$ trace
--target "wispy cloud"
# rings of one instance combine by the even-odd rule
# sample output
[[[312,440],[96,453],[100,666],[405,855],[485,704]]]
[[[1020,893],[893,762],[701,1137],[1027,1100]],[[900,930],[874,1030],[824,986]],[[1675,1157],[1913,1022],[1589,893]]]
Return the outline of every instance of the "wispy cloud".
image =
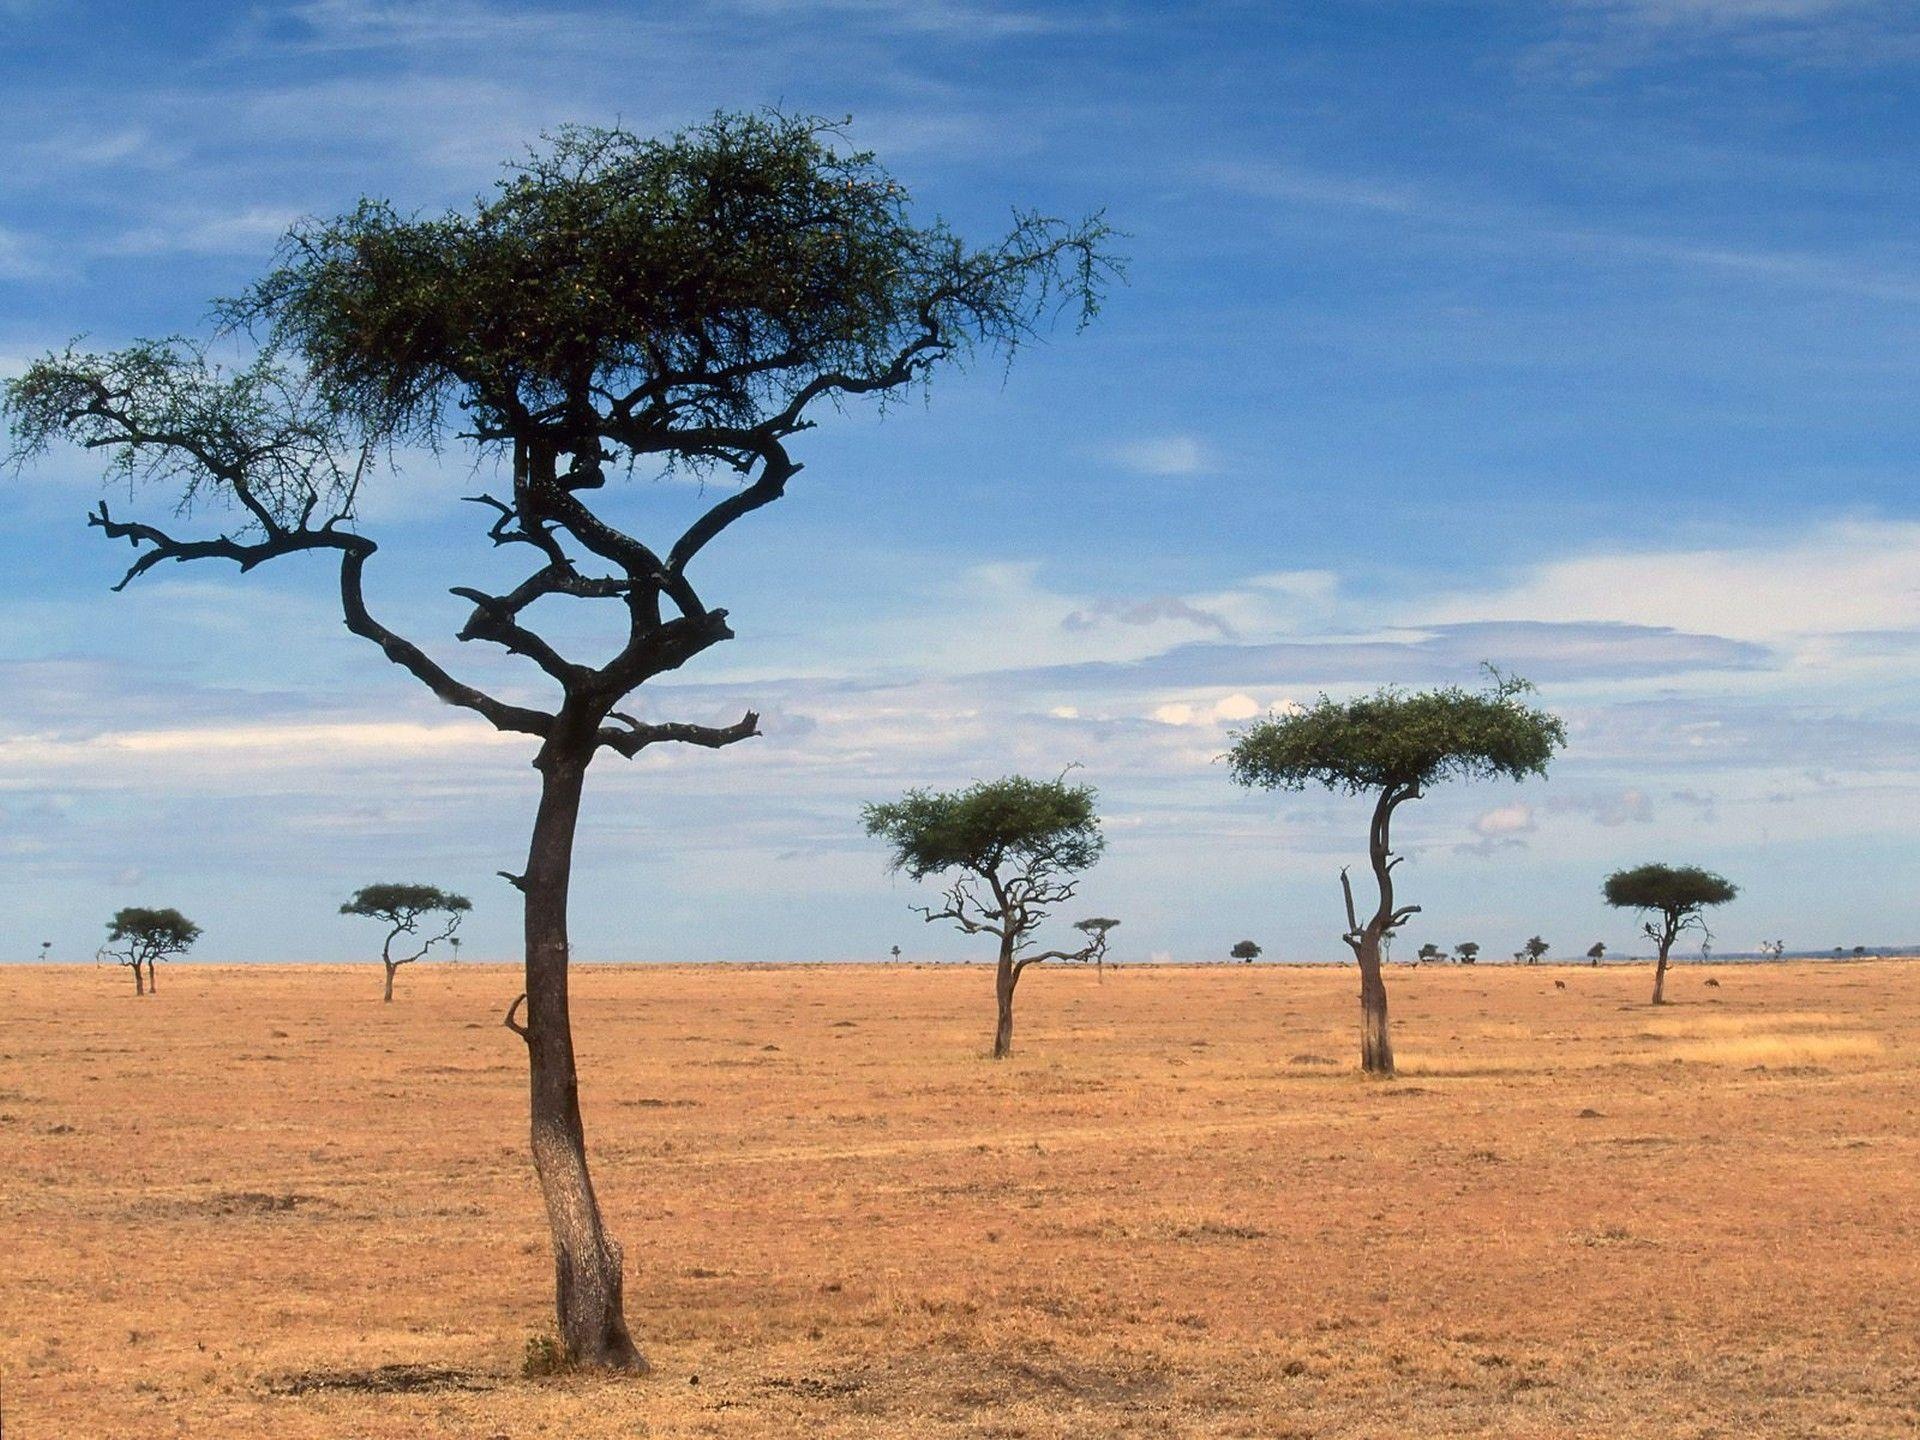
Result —
[[[1105,452],[1110,459],[1127,469],[1143,475],[1167,477],[1189,476],[1204,473],[1213,468],[1215,463],[1209,447],[1199,438],[1189,435],[1176,434],[1143,438],[1122,442],[1111,447]]]

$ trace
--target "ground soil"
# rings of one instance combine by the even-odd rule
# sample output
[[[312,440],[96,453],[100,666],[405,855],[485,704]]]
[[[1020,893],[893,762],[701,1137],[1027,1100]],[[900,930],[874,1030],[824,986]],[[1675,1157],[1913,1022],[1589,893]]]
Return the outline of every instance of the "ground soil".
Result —
[[[378,967],[167,967],[146,999],[117,970],[0,966],[0,1372],[8,1440],[109,1437],[941,1437],[1908,1437],[1920,1421],[1920,963],[1681,966],[1655,1010],[1648,967],[1394,967],[1390,980],[1402,1076],[1386,1083],[1357,1075],[1357,973],[1333,967],[1039,969],[1025,977],[1013,1059],[991,1062],[992,975],[979,967],[582,968],[574,985],[589,1140],[611,1228],[626,1244],[630,1319],[655,1368],[646,1379],[523,1378],[523,1358],[551,1328],[545,1227],[525,1148],[523,1050],[499,1019],[519,985],[507,968],[418,964],[382,1006]]]

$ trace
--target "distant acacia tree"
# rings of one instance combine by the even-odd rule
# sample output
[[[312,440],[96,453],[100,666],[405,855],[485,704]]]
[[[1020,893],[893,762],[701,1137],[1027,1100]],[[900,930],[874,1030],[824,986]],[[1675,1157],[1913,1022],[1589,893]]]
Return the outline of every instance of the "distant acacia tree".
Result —
[[[1664,983],[1672,948],[1679,935],[1691,929],[1709,937],[1705,909],[1732,901],[1739,894],[1736,886],[1718,874],[1696,867],[1651,863],[1609,874],[1602,887],[1607,905],[1642,912],[1644,934],[1658,946],[1652,1004],[1664,1004]]]
[[[53,942],[50,940],[43,940],[40,944],[40,952],[37,960],[43,963],[48,960]]]
[[[1444,958],[1444,952],[1435,944],[1430,941],[1421,946],[1417,954],[1417,958],[1420,963],[1432,963]]]
[[[345,623],[442,700],[535,743],[540,796],[523,873],[526,988],[504,1018],[528,1048],[532,1151],[552,1233],[561,1360],[569,1365],[644,1369],[624,1317],[622,1250],[606,1231],[589,1176],[568,999],[567,900],[586,769],[603,750],[628,758],[660,742],[722,748],[758,734],[756,714],[718,727],[641,718],[622,706],[635,689],[732,637],[726,609],[708,605],[695,583],[707,547],[729,528],[780,499],[802,467],[788,447],[822,416],[858,397],[898,401],[973,355],[1006,355],[1065,308],[1089,319],[1114,268],[1101,219],[1070,225],[1027,212],[985,247],[970,246],[942,222],[915,222],[904,187],[828,124],[800,116],[727,114],[662,140],[608,128],[561,130],[464,212],[415,217],[376,199],[290,234],[272,271],[219,313],[262,347],[227,369],[196,344],[158,340],[106,355],[71,348],[33,364],[5,386],[5,412],[22,458],[64,439],[104,453],[115,481],[154,480],[173,489],[166,508],[197,517],[223,505],[238,513],[228,531],[190,539],[97,508],[90,523],[139,552],[122,585],[163,563],[218,559],[248,571],[288,554],[335,561]],[[458,639],[499,646],[537,667],[558,694],[547,709],[476,688],[374,615],[363,588],[377,545],[358,520],[358,498],[410,455],[469,444],[473,468],[432,459],[435,476],[497,464],[507,493],[468,496],[490,522],[486,545],[527,559],[526,578],[497,593],[464,585],[453,592],[472,605]],[[685,494],[690,523],[646,544],[608,482],[636,470],[727,482]],[[540,618],[573,601],[606,605],[619,634],[612,656],[570,657],[542,632]]]
[[[396,970],[425,956],[434,945],[443,942],[457,943],[456,931],[472,904],[467,897],[424,884],[382,883],[364,887],[340,907],[340,913],[376,919],[390,927],[383,943],[382,958],[385,974],[383,1000],[391,1004]],[[395,956],[393,945],[403,934],[421,942],[418,949],[409,954]],[[421,937],[422,921],[438,916],[438,923],[428,928],[433,932]]]
[[[202,934],[201,928],[174,908],[126,907],[116,912],[109,923],[107,942],[100,952],[102,957],[131,968],[134,974],[137,995],[158,993],[154,962],[185,953]]]
[[[926,922],[949,921],[968,934],[990,934],[998,940],[996,979],[997,1019],[992,1052],[996,1060],[1010,1053],[1015,989],[1028,966],[1050,959],[1085,961],[1104,953],[1107,926],[1094,933],[1080,950],[1029,953],[1035,932],[1053,909],[1077,894],[1079,874],[1096,863],[1104,847],[1091,786],[1013,776],[949,792],[915,789],[896,802],[864,806],[863,819],[867,834],[885,840],[892,849],[891,867],[918,881],[936,875],[953,874],[942,907],[914,907]]]
[[[1104,960],[1109,932],[1121,923],[1118,919],[1095,916],[1075,922],[1073,927],[1089,937],[1091,953],[1087,957],[1095,964],[1098,982],[1104,983]]]
[[[1340,872],[1348,924],[1344,937],[1361,969],[1362,1067],[1367,1073],[1391,1075],[1394,1069],[1382,966],[1383,942],[1420,907],[1396,906],[1392,871],[1402,858],[1391,850],[1390,825],[1397,807],[1447,780],[1539,776],[1565,737],[1561,720],[1524,702],[1531,685],[1496,673],[1491,691],[1479,694],[1455,687],[1410,693],[1389,689],[1343,703],[1324,696],[1312,706],[1292,714],[1271,716],[1237,735],[1227,758],[1233,778],[1243,785],[1294,791],[1314,784],[1351,795],[1374,794],[1368,849],[1377,895],[1375,910],[1364,923],[1359,919],[1346,869]]]
[[[1598,967],[1605,953],[1607,948],[1604,942],[1596,942],[1586,953],[1592,966]]]
[[[1455,946],[1454,952],[1459,963],[1466,964],[1474,964],[1481,948],[1478,942],[1460,942]]]
[[[1536,964],[1549,952],[1550,946],[1540,936],[1536,935],[1525,942],[1521,952],[1527,964]]]
[[[1246,939],[1235,943],[1229,951],[1231,958],[1249,963],[1258,958],[1262,951],[1262,947],[1252,940]]]

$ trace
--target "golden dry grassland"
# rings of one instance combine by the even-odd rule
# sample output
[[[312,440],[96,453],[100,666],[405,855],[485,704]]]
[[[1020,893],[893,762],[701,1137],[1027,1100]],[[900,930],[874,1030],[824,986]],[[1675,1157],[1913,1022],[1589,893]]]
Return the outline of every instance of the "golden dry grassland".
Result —
[[[519,986],[508,968],[416,965],[381,1006],[378,967],[163,967],[158,997],[137,1000],[122,971],[0,966],[0,1368],[7,1440],[119,1437],[946,1437],[1910,1437],[1920,1422],[1920,964],[1680,967],[1666,1009],[1649,1008],[1646,967],[1396,968],[1390,977],[1403,1076],[1385,1083],[1356,1075],[1356,972],[1262,966],[1028,972],[1012,1060],[990,1062],[991,975],[975,967],[586,968],[574,981],[587,1120],[599,1191],[627,1252],[629,1315],[655,1369],[645,1380],[521,1378],[525,1343],[549,1328],[550,1265],[524,1138],[522,1051],[498,1018]]]

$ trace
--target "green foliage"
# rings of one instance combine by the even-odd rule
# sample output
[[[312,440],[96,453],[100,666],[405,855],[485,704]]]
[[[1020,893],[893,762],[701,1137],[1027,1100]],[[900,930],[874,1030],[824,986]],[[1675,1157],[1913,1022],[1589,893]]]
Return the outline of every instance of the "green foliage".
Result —
[[[1094,916],[1075,922],[1074,928],[1096,938],[1104,939],[1110,931],[1121,923],[1118,919],[1108,917]]]
[[[1559,718],[1522,702],[1533,687],[1521,679],[1497,676],[1490,692],[1476,693],[1456,687],[1409,693],[1390,688],[1346,702],[1324,697],[1298,713],[1268,717],[1236,735],[1228,757],[1232,779],[1245,786],[1298,791],[1314,783],[1349,794],[1387,789],[1422,790],[1441,780],[1539,776],[1566,736]]]
[[[1474,963],[1481,948],[1478,942],[1460,942],[1455,947],[1455,953],[1464,963]]]
[[[347,902],[341,905],[339,913],[379,919],[391,924],[403,924],[429,913],[459,914],[472,910],[471,902],[466,897],[431,885],[404,883],[381,883],[363,887]]]
[[[201,936],[203,930],[174,908],[125,907],[115,913],[108,925],[108,943],[114,944],[126,943],[144,957],[161,957],[184,952]]]
[[[1419,947],[1418,958],[1423,961],[1436,961],[1443,957],[1444,953],[1436,944],[1429,942]]]
[[[1523,953],[1531,961],[1537,961],[1545,956],[1550,950],[1550,945],[1537,935],[1524,942]]]
[[[102,354],[71,348],[35,362],[0,390],[0,411],[14,440],[10,458],[18,464],[43,453],[58,439],[106,453],[110,480],[158,482],[174,492],[178,511],[189,512],[207,501],[249,502],[281,525],[298,521],[313,495],[348,509],[358,472],[350,439],[271,349],[240,368],[222,368],[192,342],[176,339],[137,342],[116,353]]]
[[[1010,352],[1045,314],[1067,305],[1088,319],[1117,263],[1104,250],[1112,231],[1097,217],[1076,226],[1023,214],[998,244],[972,249],[942,223],[915,224],[905,190],[866,152],[846,150],[837,128],[814,117],[727,113],[663,140],[616,129],[565,128],[550,136],[469,212],[419,219],[370,200],[346,216],[299,227],[284,245],[277,268],[225,308],[228,319],[258,327],[306,357],[326,399],[340,412],[389,433],[437,431],[455,401],[485,430],[579,402],[584,387],[664,408],[678,427],[749,425],[788,406],[819,375],[879,376],[924,335],[926,360],[963,355],[977,345]],[[588,415],[555,417],[656,452],[659,436],[624,433],[618,404],[605,427]]]
[[[1738,896],[1738,888],[1719,874],[1697,867],[1651,863],[1609,874],[1602,887],[1606,903],[1613,907],[1659,912],[1673,919],[1697,915],[1706,907],[1728,903]]]
[[[1262,947],[1252,940],[1248,939],[1234,943],[1229,953],[1232,959],[1244,961],[1250,961],[1257,958],[1262,952]]]
[[[863,820],[867,834],[887,841],[893,850],[891,866],[915,880],[957,868],[990,880],[1007,863],[1026,874],[1079,872],[1095,864],[1105,844],[1095,811],[1096,792],[1090,786],[1012,776],[945,793],[916,788],[896,802],[864,806]]]

